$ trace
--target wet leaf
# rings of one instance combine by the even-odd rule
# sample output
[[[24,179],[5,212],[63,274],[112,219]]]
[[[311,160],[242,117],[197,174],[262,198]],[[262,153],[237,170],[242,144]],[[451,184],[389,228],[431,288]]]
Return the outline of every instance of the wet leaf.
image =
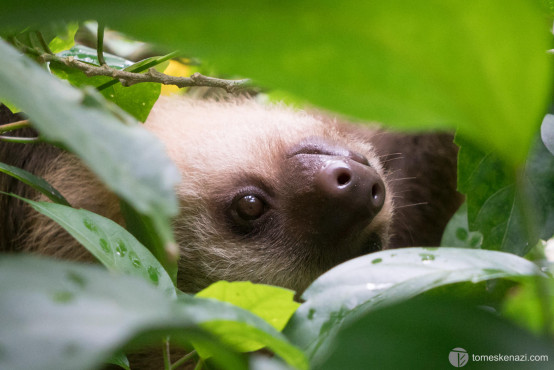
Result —
[[[159,287],[159,289],[169,296],[175,296],[175,286],[167,272],[150,251],[121,226],[109,219],[83,209],[78,210],[70,207],[46,202],[37,202],[19,197],[18,198],[30,204],[34,209],[55,221],[75,238],[105,266],[110,270],[140,277],[152,284]]]
[[[491,279],[516,277],[541,274],[539,268],[531,262],[512,254],[484,250],[449,248],[409,248],[382,251],[357,258],[346,262],[332,269],[317,279],[304,293],[302,297],[305,301],[298,309],[285,329],[285,333],[293,342],[305,350],[310,359],[323,357],[331,342],[344,321],[384,306],[407,299],[434,288],[448,284],[467,281],[478,282]]]

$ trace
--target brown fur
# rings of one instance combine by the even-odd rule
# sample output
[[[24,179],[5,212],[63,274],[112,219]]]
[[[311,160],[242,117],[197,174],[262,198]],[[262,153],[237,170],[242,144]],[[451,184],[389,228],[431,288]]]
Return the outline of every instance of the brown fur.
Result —
[[[176,235],[181,250],[179,286],[186,291],[196,291],[217,280],[247,280],[285,286],[301,291],[316,277],[334,265],[362,253],[359,241],[370,235],[378,235],[384,248],[418,245],[437,245],[445,225],[461,201],[456,191],[456,149],[449,135],[440,134],[418,135],[401,135],[332,122],[304,112],[298,112],[281,105],[267,106],[248,100],[224,102],[160,99],[144,126],[165,142],[167,152],[182,172],[182,181],[176,189],[180,200],[181,212],[174,222]],[[291,163],[287,156],[289,149],[308,137],[323,137],[329,142],[365,155],[372,166],[384,180],[387,193],[385,204],[372,222],[354,235],[337,239],[326,231],[312,230],[312,225],[289,206],[285,207],[289,191],[300,193],[306,185],[291,175]],[[109,192],[73,156],[44,144],[34,145],[9,144],[0,142],[0,161],[19,166],[44,177],[66,197],[73,206],[85,208],[122,222],[116,197]],[[88,260],[88,254],[75,241],[52,222],[32,211],[19,201],[0,195],[0,249],[29,251],[72,259]],[[272,213],[264,229],[255,235],[243,235],[233,232],[224,215],[231,196],[245,184],[255,184],[276,199],[278,212]],[[0,189],[36,199],[37,195],[27,187],[0,173]]]

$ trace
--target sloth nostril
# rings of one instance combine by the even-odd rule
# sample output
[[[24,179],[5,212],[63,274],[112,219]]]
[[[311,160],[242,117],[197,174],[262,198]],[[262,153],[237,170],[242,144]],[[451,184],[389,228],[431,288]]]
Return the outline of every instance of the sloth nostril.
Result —
[[[376,179],[378,180],[372,185],[371,190],[371,201],[376,210],[380,210],[381,208],[384,204],[385,192],[384,185],[380,179]]]
[[[337,182],[339,186],[344,186],[348,184],[351,180],[351,174],[347,172],[342,172],[338,174],[337,178]]]
[[[381,189],[379,184],[377,183],[375,184],[374,184],[371,190],[373,199],[376,200],[380,197],[381,193]]]

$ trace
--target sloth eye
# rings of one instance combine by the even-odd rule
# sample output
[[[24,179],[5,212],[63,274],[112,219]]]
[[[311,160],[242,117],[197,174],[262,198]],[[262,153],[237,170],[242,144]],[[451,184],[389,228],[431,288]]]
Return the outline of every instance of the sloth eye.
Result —
[[[254,195],[249,194],[242,197],[238,199],[235,203],[235,208],[238,216],[245,221],[249,221],[257,219],[264,213],[265,209],[265,203],[258,197]]]

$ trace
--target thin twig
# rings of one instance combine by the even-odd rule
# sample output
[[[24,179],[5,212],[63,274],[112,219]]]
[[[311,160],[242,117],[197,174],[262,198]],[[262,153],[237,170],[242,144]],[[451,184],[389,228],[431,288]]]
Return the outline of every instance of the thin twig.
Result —
[[[14,122],[6,124],[0,125],[0,134],[20,129],[30,127],[30,123],[29,120],[22,120],[20,121]]]
[[[170,351],[169,338],[165,338],[163,341],[163,353],[164,369],[166,370],[170,370],[171,368]]]
[[[21,144],[34,143],[41,141],[39,137],[24,137],[4,136],[0,136],[0,141],[4,142],[21,143]]]
[[[251,87],[251,79],[229,80],[209,77],[196,73],[189,77],[182,77],[170,76],[159,72],[150,67],[146,73],[139,73],[122,70],[117,70],[106,65],[98,66],[86,63],[78,60],[71,56],[67,57],[60,57],[54,54],[42,53],[36,49],[27,47],[26,45],[20,44],[18,46],[27,52],[38,56],[41,61],[59,63],[69,67],[79,69],[88,76],[107,76],[119,80],[123,86],[131,86],[135,84],[146,82],[153,82],[168,85],[174,85],[180,88],[196,86],[222,88],[228,92],[235,94]]]
[[[165,55],[155,58],[149,62],[138,66],[134,65],[126,69],[129,72],[139,73],[162,63],[178,56],[179,52],[176,51]],[[101,91],[120,82],[117,80],[111,80],[102,85],[96,88],[99,91]]]
[[[196,350],[194,350],[190,352],[176,361],[176,362],[171,365],[171,370],[175,370],[176,369],[180,366],[185,363],[197,354]]]
[[[103,66],[107,64],[105,61],[103,54],[103,45],[104,37],[105,25],[101,22],[98,23],[97,36],[97,53],[98,61],[101,66]]]
[[[234,80],[228,80],[204,76],[199,73],[196,73],[189,77],[182,77],[170,76],[159,72],[152,68],[144,73],[137,73],[114,69],[106,65],[99,67],[82,62],[72,57],[62,58],[54,55],[44,54],[40,56],[42,60],[47,61],[61,63],[69,67],[77,68],[82,71],[88,76],[108,76],[117,79],[125,86],[131,86],[135,84],[147,82],[154,82],[169,85],[174,85],[180,88],[195,86],[216,87],[225,89],[228,93],[236,93],[249,87],[250,83],[250,79]]]

